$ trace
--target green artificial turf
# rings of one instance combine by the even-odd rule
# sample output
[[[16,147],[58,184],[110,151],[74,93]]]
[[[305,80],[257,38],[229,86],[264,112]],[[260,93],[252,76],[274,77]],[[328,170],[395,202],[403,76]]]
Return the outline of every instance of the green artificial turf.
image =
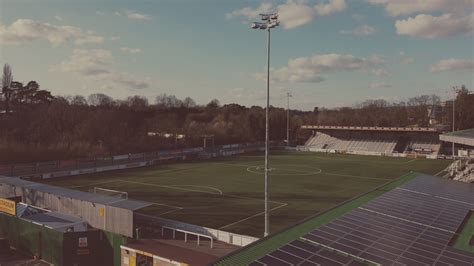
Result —
[[[474,247],[473,245],[469,245],[470,240],[474,235],[474,213],[472,210],[469,214],[468,220],[466,222],[459,235],[458,235],[454,244],[454,247],[464,250],[472,252],[474,252]]]
[[[173,163],[144,168],[109,172],[98,174],[43,180],[48,184],[88,191],[94,187],[98,187],[128,192],[130,198],[156,203],[140,211],[144,213],[240,234],[262,237],[264,224],[263,213],[264,209],[263,154],[251,154],[204,161]],[[270,167],[274,169],[270,174],[270,206],[272,210],[270,216],[270,232],[276,232],[347,200],[375,188],[411,171],[420,172],[433,175],[443,170],[451,161],[420,159],[346,155],[297,152],[273,151],[270,158]]]

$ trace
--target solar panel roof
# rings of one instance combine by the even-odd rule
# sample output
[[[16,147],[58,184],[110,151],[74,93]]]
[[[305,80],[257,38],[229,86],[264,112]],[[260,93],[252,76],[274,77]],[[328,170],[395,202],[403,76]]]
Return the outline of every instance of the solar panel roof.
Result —
[[[474,265],[474,253],[454,248],[451,244],[464,220],[474,208],[473,192],[474,184],[463,183],[419,174],[416,178],[367,202],[320,226],[315,228],[270,252],[261,254],[250,265],[354,265],[369,264],[392,265]],[[218,263],[224,265],[232,260],[223,260]]]

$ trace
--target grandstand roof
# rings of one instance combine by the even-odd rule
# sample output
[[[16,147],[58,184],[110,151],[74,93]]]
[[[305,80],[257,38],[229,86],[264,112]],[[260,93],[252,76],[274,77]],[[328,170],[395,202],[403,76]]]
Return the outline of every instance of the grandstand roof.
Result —
[[[48,185],[24,180],[19,178],[9,177],[0,177],[0,184],[6,184],[13,185],[19,187],[26,188],[48,193],[80,200],[116,207],[133,211],[152,205],[151,203],[141,201],[133,200],[122,200],[118,201],[116,197],[114,197],[97,194],[70,189]]]
[[[448,142],[452,142],[464,145],[473,146],[474,148],[474,128],[472,129],[468,129],[452,132],[447,133],[440,135],[440,140]]]
[[[342,130],[365,131],[375,131],[398,132],[415,132],[434,133],[438,132],[438,130],[434,128],[416,127],[381,127],[373,126],[369,127],[359,126],[333,126],[311,125],[302,125],[301,127],[302,129],[331,130]]]
[[[216,265],[271,265],[275,264],[284,265],[299,264],[305,261],[308,265],[319,264],[343,265],[388,264],[396,261],[402,264],[442,264],[469,265],[474,261],[474,252],[460,249],[449,244],[465,231],[461,230],[465,220],[474,209],[474,184],[464,183],[416,173],[410,173],[365,194],[343,203],[296,225],[255,242],[215,262]]]

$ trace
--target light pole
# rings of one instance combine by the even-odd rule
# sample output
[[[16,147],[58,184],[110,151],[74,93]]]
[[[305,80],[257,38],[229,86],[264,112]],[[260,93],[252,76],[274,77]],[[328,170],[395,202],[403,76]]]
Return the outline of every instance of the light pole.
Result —
[[[291,93],[287,92],[287,123],[287,147],[291,146],[290,145],[290,131],[289,127],[290,123],[290,113],[289,100],[292,95]]]
[[[268,182],[269,162],[269,97],[270,75],[270,33],[271,29],[279,25],[278,16],[275,12],[271,14],[260,14],[262,22],[256,22],[252,23],[251,28],[254,29],[267,30],[267,76],[266,83],[267,81],[266,106],[266,123],[265,146],[265,164],[264,168],[265,175],[264,202],[265,208],[264,212],[265,220],[265,227],[264,236],[269,236],[269,211],[268,200],[269,196],[268,189]]]
[[[452,131],[454,134],[455,130],[455,110],[456,92],[456,87],[453,87],[453,99],[452,122]],[[453,134],[452,148],[452,152],[453,160],[455,160],[455,149],[454,136]]]

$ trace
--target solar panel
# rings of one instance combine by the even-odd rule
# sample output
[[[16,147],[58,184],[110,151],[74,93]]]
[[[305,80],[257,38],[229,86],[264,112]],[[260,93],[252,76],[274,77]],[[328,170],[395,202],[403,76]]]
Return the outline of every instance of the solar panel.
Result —
[[[448,246],[468,213],[474,206],[474,197],[465,193],[473,193],[474,186],[452,182],[433,177],[421,176],[400,187],[385,193],[381,196],[363,205],[320,227],[257,260],[255,265],[364,265],[372,263],[387,265],[472,265],[474,261],[474,254]]]
[[[471,205],[471,208],[474,204],[474,184],[467,184],[463,182],[454,181],[448,180],[441,178],[435,178],[431,176],[425,175],[419,175],[418,177],[411,181],[401,186],[401,188],[409,189],[415,191],[432,195],[453,201],[457,201],[459,203],[463,202]]]

